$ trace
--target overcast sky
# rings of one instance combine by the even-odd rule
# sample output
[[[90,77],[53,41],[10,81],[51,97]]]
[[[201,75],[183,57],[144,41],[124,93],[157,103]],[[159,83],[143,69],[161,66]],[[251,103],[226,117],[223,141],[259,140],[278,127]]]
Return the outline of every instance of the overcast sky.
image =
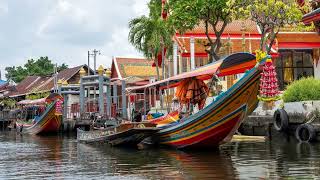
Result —
[[[149,0],[0,0],[0,22],[1,26],[0,35],[0,69],[2,73],[2,79],[4,76],[4,68],[7,66],[16,66],[23,65],[29,58],[37,58],[41,56],[47,56],[51,59],[60,64],[65,63],[72,67],[78,65],[87,63],[87,51],[95,48],[101,50],[101,55],[97,57],[97,65],[102,64],[106,67],[110,67],[112,56],[138,57],[141,56],[128,42],[128,21],[133,18],[147,13],[148,10],[146,4]]]

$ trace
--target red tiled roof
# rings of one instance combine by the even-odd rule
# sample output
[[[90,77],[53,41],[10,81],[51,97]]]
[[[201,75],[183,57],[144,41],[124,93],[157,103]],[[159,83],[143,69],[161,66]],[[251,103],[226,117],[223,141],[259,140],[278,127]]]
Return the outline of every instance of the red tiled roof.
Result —
[[[250,20],[236,20],[230,23],[225,27],[224,34],[242,34],[242,30],[243,28],[244,32],[254,34],[259,34],[256,23],[254,21]],[[189,33],[196,34],[204,34],[205,30],[205,24],[203,23],[201,23],[192,30],[186,32],[185,34],[191,34]],[[210,34],[214,34],[213,28],[209,25],[209,32]],[[218,23],[218,25],[221,25],[221,23]],[[218,28],[219,30],[219,27]]]
[[[246,38],[248,38],[248,33],[252,37],[259,37],[260,33],[257,24],[253,21],[249,19],[245,20],[237,20],[233,21],[226,26],[223,32],[222,37],[222,38],[226,38],[230,37],[231,39],[235,37],[241,37],[242,33],[246,34]],[[184,34],[180,35],[179,33],[176,34],[178,38],[181,37],[190,37],[192,36],[197,37],[201,37],[206,38],[205,31],[205,27],[204,23],[201,23],[193,29],[189,31],[188,31]],[[293,25],[286,25],[280,29],[280,32],[302,32],[304,31],[299,30]],[[214,38],[215,36],[213,29],[210,24],[209,26],[209,35]],[[222,23],[218,23],[218,27],[217,29],[219,30]],[[315,32],[314,30],[310,30],[310,32]],[[320,9],[316,11],[320,12]],[[319,13],[315,15],[319,15]]]
[[[44,77],[38,76],[28,76],[16,86],[16,90],[9,93],[8,96],[13,97],[24,95],[35,92],[45,92],[50,91],[53,89],[54,85],[54,78],[51,76],[42,76]],[[79,72],[80,68],[85,66],[87,65],[82,65],[75,67],[66,69],[59,72],[57,77],[58,81],[60,79],[64,81],[67,80],[67,81]]]

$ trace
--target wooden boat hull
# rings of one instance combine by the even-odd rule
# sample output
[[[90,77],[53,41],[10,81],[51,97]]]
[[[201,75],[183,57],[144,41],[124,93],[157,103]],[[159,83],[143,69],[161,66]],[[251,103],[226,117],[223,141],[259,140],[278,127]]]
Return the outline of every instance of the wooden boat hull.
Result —
[[[113,146],[118,146],[122,145],[129,146],[134,146],[141,142],[144,139],[155,134],[155,133],[159,131],[159,129],[155,127],[143,127],[139,126],[125,127],[126,125],[121,125],[118,127],[110,128],[99,130],[88,131],[84,131],[80,129],[77,129],[77,138],[78,142],[93,143],[97,142],[100,143],[107,143]],[[126,128],[128,129],[123,129]]]
[[[59,131],[61,124],[62,120],[62,116],[60,114],[56,114],[56,108],[55,104],[57,103],[52,103],[47,109],[42,116],[41,116],[39,121],[32,125],[25,123],[22,121],[17,121],[16,123],[17,131],[21,133],[35,135],[41,134],[56,133]]]
[[[180,120],[180,123],[176,123],[159,131],[156,135],[156,139],[160,144],[172,146],[178,148],[201,148],[216,147],[231,140],[233,134],[238,128],[246,115],[250,114],[256,107],[258,103],[257,95],[258,95],[260,72],[257,68],[253,68],[233,86],[229,90],[219,97],[216,101],[209,105],[201,111],[186,118]]]

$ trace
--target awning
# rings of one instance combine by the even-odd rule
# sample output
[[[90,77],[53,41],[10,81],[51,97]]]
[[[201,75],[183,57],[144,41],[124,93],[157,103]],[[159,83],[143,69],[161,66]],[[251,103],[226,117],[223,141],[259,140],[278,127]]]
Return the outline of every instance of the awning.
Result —
[[[319,21],[320,19],[320,8],[315,9],[317,10],[312,11],[309,13],[304,15],[302,19],[303,22],[308,25],[308,24],[312,24],[310,23],[314,21]]]
[[[40,105],[45,104],[45,102],[46,98],[40,98],[42,99],[30,100],[24,100],[17,102],[17,105]]]
[[[320,48],[320,42],[279,42],[278,45],[279,45],[279,49],[307,49]]]
[[[222,60],[220,60],[202,67],[196,69],[192,71],[183,73],[169,78],[142,86],[130,87],[126,89],[130,91],[133,90],[142,89],[150,87],[157,86],[161,88],[162,89],[172,88],[178,86],[180,81],[184,79],[193,77],[202,80],[207,80],[211,78],[213,74],[215,74],[219,76],[223,76],[242,73],[252,68],[256,63],[255,57],[253,54],[247,53],[237,53],[229,56]]]

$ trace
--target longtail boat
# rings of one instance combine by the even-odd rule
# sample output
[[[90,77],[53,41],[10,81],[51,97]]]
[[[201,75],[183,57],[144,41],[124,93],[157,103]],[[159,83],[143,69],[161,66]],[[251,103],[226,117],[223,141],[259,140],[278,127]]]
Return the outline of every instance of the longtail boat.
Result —
[[[129,122],[125,123],[122,123],[117,126],[113,127],[109,127],[104,129],[88,131],[84,131],[78,128],[77,131],[77,138],[78,142],[91,143],[105,143],[109,144],[113,146],[118,146],[122,145],[129,146],[135,146],[139,143],[144,139],[150,136],[159,131],[159,129],[155,127],[157,125],[147,122]]]
[[[140,89],[144,89],[155,86],[162,89],[177,87],[179,83],[188,78],[193,78],[204,80],[210,79],[214,76],[223,76],[237,74],[245,72],[245,74],[229,89],[218,96],[214,101],[198,112],[187,117],[185,117],[176,122],[163,127],[154,137],[154,141],[163,145],[168,145],[177,148],[208,148],[217,147],[222,144],[230,141],[233,135],[238,128],[245,117],[249,114],[257,107],[258,101],[257,94],[258,96],[259,83],[261,68],[258,67],[267,59],[265,58],[260,62],[256,62],[256,59],[254,55],[247,53],[237,53],[227,57],[224,59],[213,63],[190,72],[183,73],[142,87],[134,87],[129,90]]]
[[[159,117],[154,119],[149,120],[149,122],[155,124],[159,127],[175,122],[178,120],[179,120],[179,113],[178,111],[174,111],[164,116]]]
[[[26,119],[22,120],[22,119],[16,121],[16,123],[17,131],[21,133],[26,134],[36,135],[41,134],[56,133],[58,132],[61,125],[62,120],[62,116],[61,109],[62,98],[60,95],[56,94],[52,93],[54,94],[51,94],[46,98],[35,100],[25,100],[18,103],[18,105],[24,106],[24,108],[29,107],[35,107],[36,105],[40,105],[44,106],[47,105],[42,113],[37,116],[33,119]]]

